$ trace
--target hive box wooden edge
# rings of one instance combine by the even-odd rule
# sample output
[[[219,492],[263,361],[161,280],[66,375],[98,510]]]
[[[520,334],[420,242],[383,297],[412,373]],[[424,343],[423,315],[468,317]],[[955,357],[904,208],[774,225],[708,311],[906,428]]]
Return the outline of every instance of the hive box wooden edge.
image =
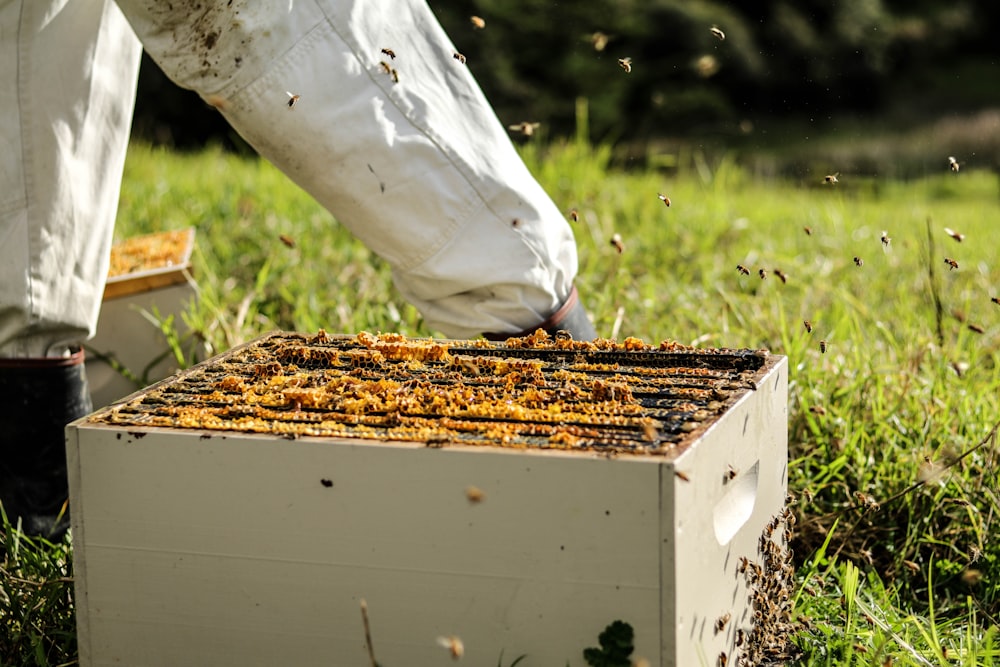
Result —
[[[757,391],[748,392],[676,458],[459,446],[431,448],[415,443],[302,438],[293,441],[265,435],[155,428],[117,428],[80,419],[67,428],[80,665],[369,665],[359,611],[360,599],[367,599],[377,660],[384,666],[450,664],[437,638],[455,636],[463,640],[466,664],[493,665],[526,654],[521,667],[585,666],[582,653],[617,618],[634,626],[636,656],[667,666],[716,665],[720,652],[735,655],[735,631],[751,622],[746,583],[736,572],[739,557],[754,558],[763,526],[784,506],[787,480],[787,359],[772,355],[758,376]],[[484,492],[481,503],[468,501],[469,485]],[[720,633],[716,620],[728,613],[732,619]]]

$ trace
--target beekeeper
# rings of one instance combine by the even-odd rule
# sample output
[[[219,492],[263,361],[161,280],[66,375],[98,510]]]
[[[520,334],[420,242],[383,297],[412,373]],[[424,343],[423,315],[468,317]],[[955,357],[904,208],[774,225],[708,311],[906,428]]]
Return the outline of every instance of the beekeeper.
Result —
[[[421,311],[428,327],[462,339],[489,332],[502,337],[541,327],[587,339],[596,335],[575,292],[577,257],[572,233],[564,217],[527,170],[464,63],[423,0],[325,0],[270,2],[243,0],[14,0],[0,3],[0,120],[3,124],[0,179],[0,500],[11,518],[33,534],[50,532],[66,498],[63,425],[90,410],[79,344],[93,334],[101,303],[142,47],[178,85],[198,92],[255,148],[325,206],[363,242],[390,264],[397,289]]]

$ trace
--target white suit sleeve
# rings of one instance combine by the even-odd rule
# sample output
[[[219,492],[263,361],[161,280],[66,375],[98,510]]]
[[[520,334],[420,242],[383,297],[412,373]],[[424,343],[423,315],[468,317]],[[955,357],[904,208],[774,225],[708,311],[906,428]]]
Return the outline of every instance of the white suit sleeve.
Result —
[[[395,282],[402,295],[419,308],[429,326],[453,337],[470,337],[485,331],[514,332],[542,323],[569,296],[577,269],[576,247],[567,221],[524,166],[497,117],[424,1],[411,0],[256,2],[250,0],[175,2],[120,0],[119,4],[148,52],[174,81],[201,94],[257,150],[325,206],[362,241],[391,265]],[[395,60],[381,52],[391,48]],[[299,96],[291,107],[289,94]]]

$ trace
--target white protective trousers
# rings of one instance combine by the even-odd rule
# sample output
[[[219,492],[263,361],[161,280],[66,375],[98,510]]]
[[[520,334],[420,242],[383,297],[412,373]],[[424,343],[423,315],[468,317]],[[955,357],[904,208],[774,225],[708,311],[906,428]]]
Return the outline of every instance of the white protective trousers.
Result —
[[[576,245],[567,221],[527,170],[476,83],[423,0],[288,0],[279,3],[244,0],[13,0],[0,2],[0,90],[17,92],[0,96],[0,197],[0,356],[46,356],[93,334],[103,290],[135,90],[140,43],[173,81],[200,94],[260,153],[311,194],[362,241],[391,265],[397,289],[422,312],[429,327],[463,339],[485,332],[517,332],[542,322],[568,298],[577,269]],[[383,70],[382,60],[398,71],[398,82]],[[300,96],[291,107],[288,92]]]

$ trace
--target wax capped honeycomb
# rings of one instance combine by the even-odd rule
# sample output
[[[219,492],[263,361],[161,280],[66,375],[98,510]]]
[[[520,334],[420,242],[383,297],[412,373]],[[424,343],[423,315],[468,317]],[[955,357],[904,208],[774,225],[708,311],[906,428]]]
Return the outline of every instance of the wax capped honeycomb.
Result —
[[[667,341],[652,346],[638,339],[577,341],[567,336],[552,337],[541,330],[530,336],[499,342],[413,339],[397,334],[329,335],[321,330],[318,334],[273,333],[246,344],[153,387],[93,419],[111,424],[264,433],[290,438],[312,436],[419,442],[430,446],[467,445],[600,451],[611,454],[644,453],[671,455],[696,436],[745,393],[756,389],[755,379],[762,373],[769,356],[765,350],[698,349]]]

